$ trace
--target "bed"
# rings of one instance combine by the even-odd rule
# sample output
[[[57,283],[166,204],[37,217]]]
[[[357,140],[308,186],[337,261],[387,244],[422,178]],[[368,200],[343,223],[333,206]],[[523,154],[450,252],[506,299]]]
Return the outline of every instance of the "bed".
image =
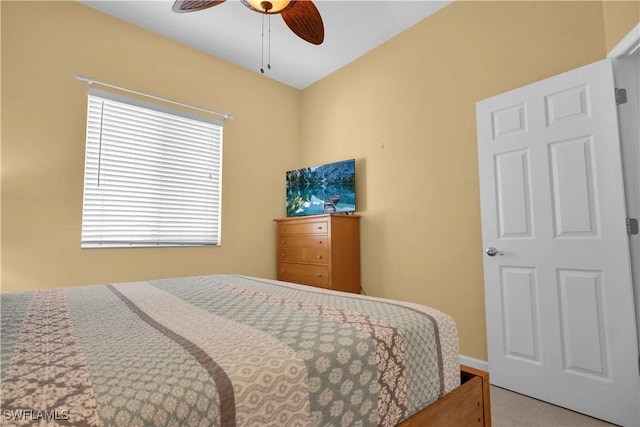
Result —
[[[459,365],[457,332],[452,318],[442,312],[420,305],[332,291],[271,280],[232,275],[212,275],[142,282],[98,285],[1,294],[1,404],[3,425],[27,425],[45,423],[53,425],[236,426],[439,426],[490,425],[488,379],[484,372]]]

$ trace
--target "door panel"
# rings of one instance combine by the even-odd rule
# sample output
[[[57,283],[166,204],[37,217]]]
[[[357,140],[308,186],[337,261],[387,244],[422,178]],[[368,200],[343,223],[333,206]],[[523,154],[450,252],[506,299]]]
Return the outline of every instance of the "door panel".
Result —
[[[552,94],[545,96],[545,110],[547,121],[547,128],[564,122],[590,116],[590,108],[586,85],[580,86],[571,88]]]
[[[527,361],[540,362],[539,338],[539,327],[538,314],[535,269],[520,267],[503,268],[501,273],[502,285],[503,305],[505,332],[505,354],[513,358],[518,358]]]
[[[563,238],[592,236],[597,237],[597,226],[595,212],[595,203],[596,197],[593,191],[593,164],[591,144],[591,137],[580,137],[571,140],[549,143],[549,157],[551,165],[552,198],[554,215],[554,224],[555,236]]]
[[[502,153],[496,156],[496,169],[495,173],[498,187],[497,192],[499,230],[501,238],[515,237],[513,238],[532,237],[530,202],[531,198],[529,184],[529,163],[527,150],[520,150],[512,152]]]
[[[606,379],[610,379],[608,375],[608,358],[606,352],[608,347],[606,341],[603,313],[602,288],[602,272],[596,271],[584,271],[558,270],[559,295],[561,310],[560,314],[562,325],[562,347],[564,359],[564,369],[568,371],[579,375],[586,374]],[[585,347],[591,351],[584,351]]]
[[[499,253],[484,258],[486,312],[491,380],[497,385],[619,424],[640,425],[638,410],[640,382],[628,244],[625,223],[625,202],[611,62],[603,61],[479,102],[477,106],[480,189],[484,247],[496,247]]]

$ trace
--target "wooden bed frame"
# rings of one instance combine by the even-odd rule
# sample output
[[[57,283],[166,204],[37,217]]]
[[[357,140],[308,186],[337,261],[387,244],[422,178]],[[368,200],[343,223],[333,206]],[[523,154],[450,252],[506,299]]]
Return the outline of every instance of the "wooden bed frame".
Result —
[[[490,392],[489,373],[461,364],[461,385],[446,395],[398,425],[398,427],[423,427],[427,426],[448,427],[465,427],[469,426],[486,427],[491,427]]]

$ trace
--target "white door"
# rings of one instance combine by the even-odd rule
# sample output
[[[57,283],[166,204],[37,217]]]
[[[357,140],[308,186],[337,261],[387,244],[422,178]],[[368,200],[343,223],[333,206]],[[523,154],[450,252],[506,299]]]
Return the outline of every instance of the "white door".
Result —
[[[484,254],[485,290],[490,380],[493,384],[615,423],[630,426],[639,426],[640,379],[623,185],[612,68],[610,60],[604,60],[477,103],[478,139],[483,245],[498,249],[495,255]]]

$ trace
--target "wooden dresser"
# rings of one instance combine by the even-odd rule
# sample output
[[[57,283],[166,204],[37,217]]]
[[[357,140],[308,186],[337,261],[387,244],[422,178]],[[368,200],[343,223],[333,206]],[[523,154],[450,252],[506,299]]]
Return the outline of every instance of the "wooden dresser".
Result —
[[[277,227],[277,280],[299,283],[340,291],[360,293],[360,272],[359,215],[326,214],[320,215],[276,219]]]

